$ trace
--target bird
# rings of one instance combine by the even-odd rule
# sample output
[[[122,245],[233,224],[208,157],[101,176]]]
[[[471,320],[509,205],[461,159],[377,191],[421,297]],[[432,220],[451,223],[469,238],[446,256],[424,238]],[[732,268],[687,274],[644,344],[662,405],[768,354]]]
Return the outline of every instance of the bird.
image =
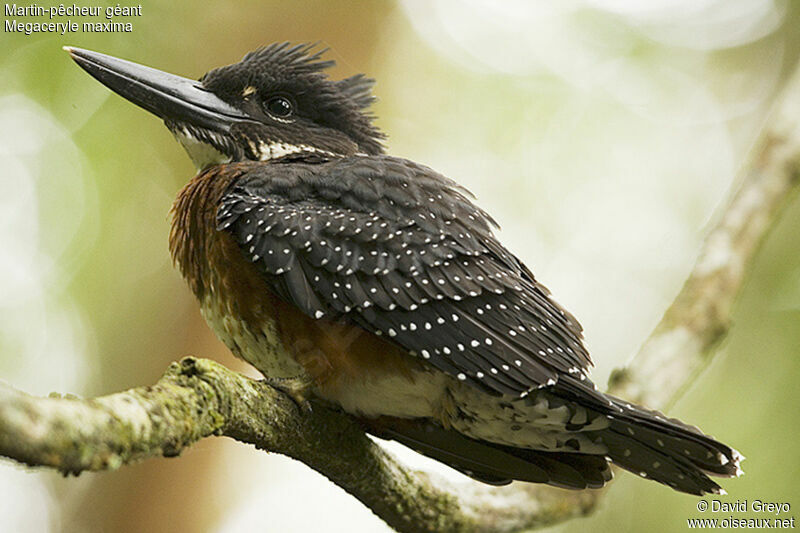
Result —
[[[396,441],[486,484],[501,485],[521,481],[579,490],[603,487],[612,477],[612,464],[681,492],[697,495],[725,493],[712,477],[740,476],[742,455],[693,426],[600,391],[588,376],[592,363],[579,321],[559,304],[525,264],[497,240],[497,223],[462,185],[424,165],[387,154],[385,137],[371,112],[374,80],[361,74],[334,80],[328,74],[333,63],[317,45],[280,42],[247,53],[240,62],[212,69],[196,81],[96,52],[65,46],[75,63],[111,90],[162,119],[200,172],[181,189],[173,206],[169,246],[172,258],[196,297],[206,322],[232,353],[261,371],[267,381],[307,408],[315,400],[352,415],[371,435]]]

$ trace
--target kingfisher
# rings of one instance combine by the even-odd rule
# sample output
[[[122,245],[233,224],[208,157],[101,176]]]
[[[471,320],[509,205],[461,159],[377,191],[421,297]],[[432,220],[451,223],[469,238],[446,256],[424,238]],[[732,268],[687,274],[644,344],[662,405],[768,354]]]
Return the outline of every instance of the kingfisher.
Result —
[[[280,43],[256,49],[237,63],[213,69],[196,81],[96,52],[66,47],[77,64],[114,92],[161,118],[200,171],[179,193],[173,207],[169,247],[175,263],[198,300],[205,320],[226,346],[303,406],[313,398],[353,415],[372,435],[397,441],[484,483],[500,485],[516,480],[573,489],[600,488],[612,478],[611,464],[689,494],[725,493],[711,477],[740,475],[740,453],[688,424],[599,391],[588,376],[592,364],[578,321],[557,303],[524,263],[497,240],[495,221],[464,187],[426,166],[385,153],[384,138],[369,110],[374,80],[360,74],[333,81],[325,71],[334,64],[315,45]]]

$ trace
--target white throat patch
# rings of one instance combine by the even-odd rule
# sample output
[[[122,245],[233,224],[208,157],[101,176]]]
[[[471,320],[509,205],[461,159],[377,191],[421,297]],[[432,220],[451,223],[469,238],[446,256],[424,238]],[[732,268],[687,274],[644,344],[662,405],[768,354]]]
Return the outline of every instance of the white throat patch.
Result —
[[[198,170],[202,170],[212,165],[228,163],[232,161],[232,157],[225,154],[216,149],[213,145],[196,137],[184,126],[172,133],[186,151]],[[249,141],[248,142],[252,151],[260,161],[267,161],[280,158],[294,153],[314,153],[331,157],[341,157],[340,154],[303,144],[296,145],[280,142]],[[207,132],[208,135],[217,135],[212,132]]]
[[[184,148],[195,165],[198,170],[202,170],[212,165],[228,163],[231,161],[231,157],[219,151],[210,144],[196,138],[184,127],[172,133],[175,137]]]
[[[257,157],[262,161],[266,161],[279,158],[288,155],[296,153],[315,153],[337,158],[338,154],[311,146],[302,144],[298,145],[294,145],[280,142],[273,142],[267,143],[260,140],[257,145],[254,141],[249,141],[250,148]]]

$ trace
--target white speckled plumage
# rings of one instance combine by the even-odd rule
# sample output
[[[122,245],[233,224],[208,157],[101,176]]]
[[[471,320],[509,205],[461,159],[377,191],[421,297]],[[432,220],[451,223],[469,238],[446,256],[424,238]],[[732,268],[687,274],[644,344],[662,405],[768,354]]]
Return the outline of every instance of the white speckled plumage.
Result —
[[[587,377],[591,363],[578,322],[555,302],[529,269],[495,238],[495,220],[472,202],[470,193],[450,179],[412,161],[384,155],[383,136],[365,110],[372,101],[372,80],[359,75],[335,82],[323,73],[331,64],[309,46],[278,43],[250,52],[241,62],[209,71],[196,83],[85,50],[70,49],[70,54],[84,69],[116,91],[161,117],[203,172],[183,189],[176,204],[170,243],[173,256],[200,300],[204,317],[228,347],[269,377],[294,379],[351,414],[377,423],[371,430],[390,436],[484,481],[497,484],[519,479],[577,489],[602,486],[610,477],[608,462],[690,494],[723,492],[707,475],[738,476],[740,454],[683,422],[600,393]],[[315,358],[286,344],[289,338],[310,343]],[[361,338],[360,350],[350,350],[342,330]]]

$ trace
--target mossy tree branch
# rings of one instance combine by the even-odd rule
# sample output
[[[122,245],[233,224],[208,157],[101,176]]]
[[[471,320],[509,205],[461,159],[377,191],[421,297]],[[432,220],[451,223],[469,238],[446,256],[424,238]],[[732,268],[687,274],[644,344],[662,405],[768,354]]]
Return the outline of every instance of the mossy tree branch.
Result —
[[[452,486],[430,475],[408,469],[372,441],[350,417],[316,403],[310,413],[301,411],[292,400],[262,381],[250,379],[210,360],[189,357],[172,364],[158,383],[94,399],[60,398],[36,398],[6,386],[0,386],[0,453],[27,465],[52,467],[66,473],[112,469],[150,457],[174,456],[201,438],[221,434],[266,450],[290,456],[314,468],[355,496],[399,531],[516,531],[522,526],[545,524],[568,513],[581,514],[590,498],[584,493],[552,490],[541,486],[526,486],[519,490],[496,489],[476,483]],[[531,505],[537,511],[532,522]]]
[[[518,483],[508,487],[495,488],[469,481],[453,485],[434,476],[405,467],[367,437],[350,417],[315,403],[312,413],[301,412],[290,399],[261,381],[252,380],[211,361],[189,357],[173,364],[156,384],[93,399],[37,398],[0,384],[0,454],[30,466],[50,467],[66,473],[112,469],[150,457],[174,456],[198,440],[213,435],[222,435],[300,460],[352,494],[399,532],[445,531],[514,532],[548,525],[590,512],[603,491],[570,492],[545,486]],[[661,409],[698,374],[698,369],[713,356],[717,341],[729,330],[732,306],[759,246],[800,178],[800,75],[794,75],[765,130],[758,153],[727,208],[721,214],[704,245],[698,261],[681,292],[631,364],[613,375],[609,389],[615,394]]]

